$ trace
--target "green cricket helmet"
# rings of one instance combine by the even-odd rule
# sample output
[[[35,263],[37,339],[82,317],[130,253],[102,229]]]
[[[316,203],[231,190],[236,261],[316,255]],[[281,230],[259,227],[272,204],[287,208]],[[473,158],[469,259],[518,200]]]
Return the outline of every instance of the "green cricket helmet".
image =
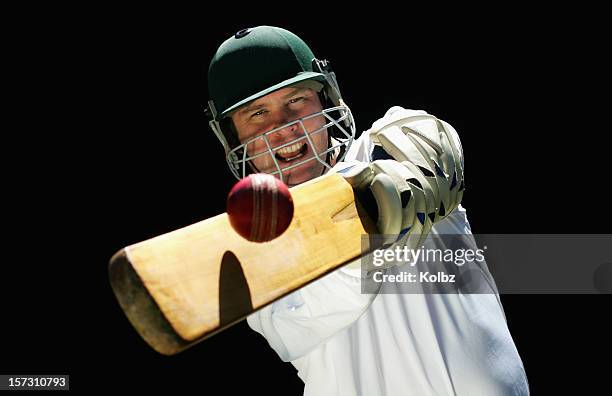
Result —
[[[251,161],[258,156],[269,155],[273,160],[276,170],[271,173],[283,180],[283,172],[309,161],[317,161],[325,165],[325,169],[331,168],[331,160],[338,161],[343,159],[355,136],[355,123],[349,108],[343,101],[334,73],[326,60],[318,60],[305,42],[296,35],[284,29],[267,26],[261,26],[253,28],[240,30],[219,47],[209,66],[208,81],[210,99],[206,111],[210,119],[209,125],[225,149],[227,162],[233,174],[238,178],[244,177],[249,173],[258,171]],[[255,137],[246,142],[239,141],[230,117],[233,112],[255,100],[278,90],[293,86],[300,86],[310,88],[319,93],[323,110],[280,126]],[[300,141],[312,144],[311,135],[328,130],[329,143],[327,150],[303,161],[297,161],[289,166],[281,167],[277,159],[276,151]],[[295,124],[299,125],[304,133],[303,136],[274,148],[267,139],[269,135]],[[306,119],[324,116],[325,126],[309,132],[303,124]],[[268,148],[265,152],[255,153],[247,149],[259,139],[264,139]]]

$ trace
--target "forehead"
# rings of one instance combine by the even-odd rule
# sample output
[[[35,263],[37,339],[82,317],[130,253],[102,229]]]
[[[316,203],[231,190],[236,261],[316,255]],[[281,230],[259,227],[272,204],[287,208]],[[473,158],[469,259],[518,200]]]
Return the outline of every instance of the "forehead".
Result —
[[[310,89],[303,87],[292,86],[294,87],[288,87],[275,91],[256,100],[251,103],[265,102],[267,100],[271,100],[279,98],[282,99],[288,96],[290,96],[303,91],[307,91]]]
[[[306,94],[315,92],[312,89],[304,87],[298,87],[294,86],[280,89],[248,103],[236,110],[235,114],[240,114],[258,107],[261,107],[269,104],[288,99],[290,97],[299,94]]]

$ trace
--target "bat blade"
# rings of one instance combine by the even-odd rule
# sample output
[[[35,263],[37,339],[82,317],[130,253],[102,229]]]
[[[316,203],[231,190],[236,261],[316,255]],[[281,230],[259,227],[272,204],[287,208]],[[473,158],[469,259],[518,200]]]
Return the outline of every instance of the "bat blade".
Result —
[[[263,243],[250,242],[238,235],[232,228],[225,213],[163,235],[126,247],[115,254],[111,260],[109,270],[111,285],[119,303],[131,323],[148,344],[162,354],[172,355],[228,327],[268,304],[357,258],[363,253],[361,235],[375,231],[375,226],[355,198],[352,187],[339,174],[331,173],[290,189],[295,206],[293,219],[288,229],[276,239]]]

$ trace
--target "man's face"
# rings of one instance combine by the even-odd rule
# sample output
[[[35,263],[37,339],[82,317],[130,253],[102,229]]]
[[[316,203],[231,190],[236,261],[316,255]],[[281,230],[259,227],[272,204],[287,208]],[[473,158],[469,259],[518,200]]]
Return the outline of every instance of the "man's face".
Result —
[[[322,107],[317,93],[312,89],[296,87],[289,87],[273,92],[246,105],[232,114],[231,118],[237,131],[239,140],[242,144],[269,131],[301,118],[321,111]],[[325,151],[328,147],[328,137],[326,129],[313,134],[313,132],[325,125],[325,117],[319,116],[306,119],[303,124],[308,132],[314,148],[305,137],[305,132],[299,123],[281,129],[267,136],[270,147],[274,149],[300,137],[305,138],[273,153],[283,173],[283,179],[288,186],[293,186],[319,176],[323,173],[325,166],[314,158],[316,151],[323,162],[325,158]],[[264,139],[260,138],[249,143],[246,148],[249,157],[262,153],[268,153],[251,160],[258,171],[264,173],[271,173],[277,170]],[[286,168],[307,159],[311,160],[296,167],[287,170]]]

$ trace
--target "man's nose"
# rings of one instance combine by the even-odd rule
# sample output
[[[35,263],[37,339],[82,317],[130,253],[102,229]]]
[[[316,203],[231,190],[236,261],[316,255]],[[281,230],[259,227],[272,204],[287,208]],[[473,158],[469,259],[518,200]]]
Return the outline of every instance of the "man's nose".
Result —
[[[296,132],[300,128],[300,124],[293,119],[287,114],[281,114],[275,121],[275,125],[273,129],[278,129],[269,136],[272,142],[280,141],[284,140],[288,138],[295,138]],[[290,123],[292,124],[284,127],[282,127]]]

